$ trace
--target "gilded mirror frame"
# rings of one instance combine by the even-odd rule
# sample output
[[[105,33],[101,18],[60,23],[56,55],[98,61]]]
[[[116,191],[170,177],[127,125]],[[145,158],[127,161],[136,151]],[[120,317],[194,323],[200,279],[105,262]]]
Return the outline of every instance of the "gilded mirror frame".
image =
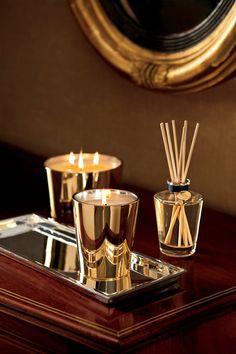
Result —
[[[99,1],[95,0],[69,0],[72,9],[82,29],[90,41],[106,60],[133,80],[138,85],[151,89],[155,89],[164,91],[187,92],[194,92],[203,90],[219,83],[234,73],[236,69],[236,2],[233,5],[225,17],[212,33],[195,45],[187,49],[173,53],[166,53],[154,51],[141,47],[130,40],[118,30],[105,13]]]

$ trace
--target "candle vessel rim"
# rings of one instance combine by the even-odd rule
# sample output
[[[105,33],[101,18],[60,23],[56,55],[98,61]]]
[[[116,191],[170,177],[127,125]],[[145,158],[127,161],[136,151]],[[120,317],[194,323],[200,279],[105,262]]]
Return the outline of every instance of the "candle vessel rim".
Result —
[[[83,204],[92,205],[90,201],[83,200],[76,198],[78,195],[87,194],[94,194],[97,192],[102,193],[102,191],[109,191],[113,192],[117,195],[122,195],[120,194],[132,196],[134,199],[130,201],[126,202],[120,202],[119,204],[113,205],[106,204],[102,205],[95,205],[98,207],[119,207],[136,203],[139,201],[139,197],[134,193],[129,191],[117,189],[111,189],[107,188],[109,189],[94,189],[86,190],[79,192],[75,193],[72,197],[73,201],[76,202]]]
[[[198,198],[198,200],[193,202],[194,201],[189,201],[189,200],[184,203],[185,205],[189,204],[188,205],[196,204],[200,201],[203,201],[204,200],[204,196],[200,193],[191,191],[190,190],[191,194],[193,193],[197,194]],[[160,195],[161,192],[158,192],[154,194],[153,197],[154,200],[163,201],[163,200]],[[174,205],[172,206],[176,205],[176,201],[174,200],[168,200],[168,203],[166,204]],[[163,192],[165,192],[164,190]]]
[[[112,165],[108,167],[108,168],[101,171],[102,172],[106,172],[112,170],[113,170],[122,166],[123,162],[121,159],[115,156],[111,155],[104,154],[100,154],[99,153],[100,163],[104,163],[108,162]],[[52,166],[56,163],[60,163],[67,162],[69,163],[69,155],[71,154],[66,154],[53,156],[49,158],[44,161],[44,167],[56,172],[63,172],[59,169]],[[94,153],[83,153],[83,156],[84,160],[89,159],[92,163],[93,161]],[[79,171],[65,171],[73,174],[78,173],[92,173],[93,171],[89,172],[85,172],[83,170]],[[74,153],[76,159],[80,158],[79,157],[79,153]]]

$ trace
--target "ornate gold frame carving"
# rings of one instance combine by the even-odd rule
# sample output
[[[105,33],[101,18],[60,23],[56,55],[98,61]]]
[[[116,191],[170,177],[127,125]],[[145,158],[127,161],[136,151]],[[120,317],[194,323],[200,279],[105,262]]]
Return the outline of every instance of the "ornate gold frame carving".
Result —
[[[94,0],[69,0],[74,13],[80,25],[90,41],[109,62],[128,76],[139,85],[143,86],[150,89],[158,89],[164,91],[187,91],[191,92],[203,90],[217,84],[233,73],[236,69],[236,2],[229,12],[215,30],[206,38],[192,47],[186,50],[174,53],[163,53],[149,50],[135,44],[121,33],[116,28],[105,13],[98,1]]]

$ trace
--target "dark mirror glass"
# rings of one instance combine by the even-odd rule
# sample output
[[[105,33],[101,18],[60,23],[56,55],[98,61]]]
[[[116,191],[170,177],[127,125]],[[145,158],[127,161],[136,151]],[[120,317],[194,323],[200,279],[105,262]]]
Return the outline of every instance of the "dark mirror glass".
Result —
[[[196,44],[209,35],[217,26],[222,20],[234,4],[234,0],[140,0],[100,0],[103,9],[114,24],[121,32],[135,43],[145,48],[165,52],[174,52],[183,50]]]

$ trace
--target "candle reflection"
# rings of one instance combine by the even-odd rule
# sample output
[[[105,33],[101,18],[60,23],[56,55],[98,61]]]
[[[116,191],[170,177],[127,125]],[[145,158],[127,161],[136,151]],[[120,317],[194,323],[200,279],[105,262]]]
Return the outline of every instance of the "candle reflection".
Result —
[[[79,265],[78,266],[77,250],[73,243],[70,244],[61,242],[53,237],[48,236],[46,240],[45,251],[45,258],[43,263],[46,267],[65,272],[77,272]]]

